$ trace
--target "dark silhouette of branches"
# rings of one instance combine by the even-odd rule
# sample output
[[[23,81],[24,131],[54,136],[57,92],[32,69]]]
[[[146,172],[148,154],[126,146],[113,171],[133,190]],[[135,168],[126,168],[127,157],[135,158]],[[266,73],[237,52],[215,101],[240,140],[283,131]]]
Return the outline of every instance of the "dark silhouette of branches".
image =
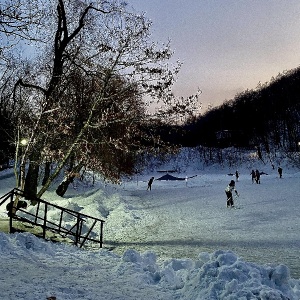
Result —
[[[300,138],[300,103],[299,99],[300,89],[300,68],[296,68],[282,73],[265,84],[259,84],[257,88],[253,90],[247,90],[237,95],[232,100],[225,102],[220,106],[210,110],[203,115],[199,117],[191,123],[184,125],[187,132],[186,143],[190,145],[207,145],[215,147],[234,146],[232,145],[240,146],[261,147],[268,153],[273,149],[280,149],[288,151],[297,151]],[[223,134],[224,137],[228,133],[225,139],[217,138]]]

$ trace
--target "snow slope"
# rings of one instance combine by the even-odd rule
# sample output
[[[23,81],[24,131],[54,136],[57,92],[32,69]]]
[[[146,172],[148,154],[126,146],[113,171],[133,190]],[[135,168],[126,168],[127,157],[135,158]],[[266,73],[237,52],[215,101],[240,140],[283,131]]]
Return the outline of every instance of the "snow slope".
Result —
[[[300,223],[299,192],[300,172],[292,166],[284,165],[282,179],[278,178],[277,172],[267,165],[254,161],[239,166],[240,178],[236,187],[240,194],[239,203],[240,209],[226,209],[225,187],[233,177],[227,174],[234,173],[237,166],[230,168],[217,166],[207,167],[192,159],[183,162],[173,161],[163,168],[176,168],[181,170],[177,177],[196,176],[185,181],[154,181],[151,191],[146,191],[148,179],[153,175],[156,179],[162,175],[154,168],[146,174],[126,180],[120,185],[111,185],[98,181],[95,186],[80,182],[71,187],[64,199],[57,197],[54,192],[48,192],[45,197],[62,206],[76,208],[84,213],[105,219],[104,234],[104,249],[79,249],[74,246],[43,241],[30,234],[10,234],[0,233],[1,272],[0,279],[0,299],[11,299],[38,300],[53,296],[59,299],[235,299],[300,299],[300,273],[299,269]],[[0,172],[0,191],[2,195],[15,186],[11,170]],[[269,175],[262,175],[260,184],[252,184],[250,172],[254,167]],[[0,217],[6,218],[4,208],[0,206]]]

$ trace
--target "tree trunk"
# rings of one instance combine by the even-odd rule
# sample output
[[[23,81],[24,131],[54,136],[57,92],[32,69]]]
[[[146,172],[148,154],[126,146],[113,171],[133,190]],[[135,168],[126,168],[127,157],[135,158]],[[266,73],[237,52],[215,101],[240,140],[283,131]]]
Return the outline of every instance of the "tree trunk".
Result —
[[[56,194],[62,197],[63,197],[67,190],[70,184],[74,181],[75,177],[77,177],[83,165],[79,164],[73,168],[66,176],[64,179],[59,185],[56,190]]]
[[[45,164],[44,179],[43,177],[42,185],[44,186],[49,178],[50,177],[51,163],[50,161],[47,161]]]
[[[26,176],[24,189],[25,199],[33,201],[37,196],[38,179],[39,171],[39,166],[34,159],[32,160],[30,160],[28,171]]]
[[[64,180],[60,183],[56,190],[56,194],[60,196],[61,197],[63,197],[66,192],[68,188],[70,183],[72,183],[75,177],[75,175],[69,175],[67,176],[66,176]]]

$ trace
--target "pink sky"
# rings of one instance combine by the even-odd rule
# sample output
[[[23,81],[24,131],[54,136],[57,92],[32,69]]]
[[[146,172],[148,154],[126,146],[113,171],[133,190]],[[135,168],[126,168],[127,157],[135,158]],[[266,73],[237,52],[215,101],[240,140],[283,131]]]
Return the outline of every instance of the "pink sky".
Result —
[[[204,110],[210,105],[217,106],[227,99],[232,99],[237,93],[247,89],[255,88],[259,82],[264,83],[284,71],[298,67],[300,59],[300,0],[294,0],[196,0],[128,0],[127,2],[140,12],[145,12],[147,17],[153,21],[153,40],[164,42],[170,39],[172,48],[175,52],[174,59],[183,62],[178,80],[174,87],[174,93],[179,96],[187,96],[195,93],[199,87],[203,92],[201,98]]]

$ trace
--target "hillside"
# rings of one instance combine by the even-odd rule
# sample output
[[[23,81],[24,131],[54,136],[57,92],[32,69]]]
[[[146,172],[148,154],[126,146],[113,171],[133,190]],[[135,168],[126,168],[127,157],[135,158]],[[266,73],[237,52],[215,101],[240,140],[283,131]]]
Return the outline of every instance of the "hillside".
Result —
[[[299,99],[300,89],[300,69],[299,67],[280,74],[264,84],[259,84],[255,90],[248,90],[236,95],[234,99],[225,102],[221,105],[212,109],[195,119],[187,123],[184,127],[186,133],[181,140],[181,144],[189,146],[201,145],[226,147],[231,145],[244,146],[261,146],[264,151],[271,152],[275,149],[279,149],[289,151],[299,151],[300,129],[299,119],[300,113],[300,103]],[[231,133],[229,138],[221,140],[217,138],[217,133],[227,130]]]

